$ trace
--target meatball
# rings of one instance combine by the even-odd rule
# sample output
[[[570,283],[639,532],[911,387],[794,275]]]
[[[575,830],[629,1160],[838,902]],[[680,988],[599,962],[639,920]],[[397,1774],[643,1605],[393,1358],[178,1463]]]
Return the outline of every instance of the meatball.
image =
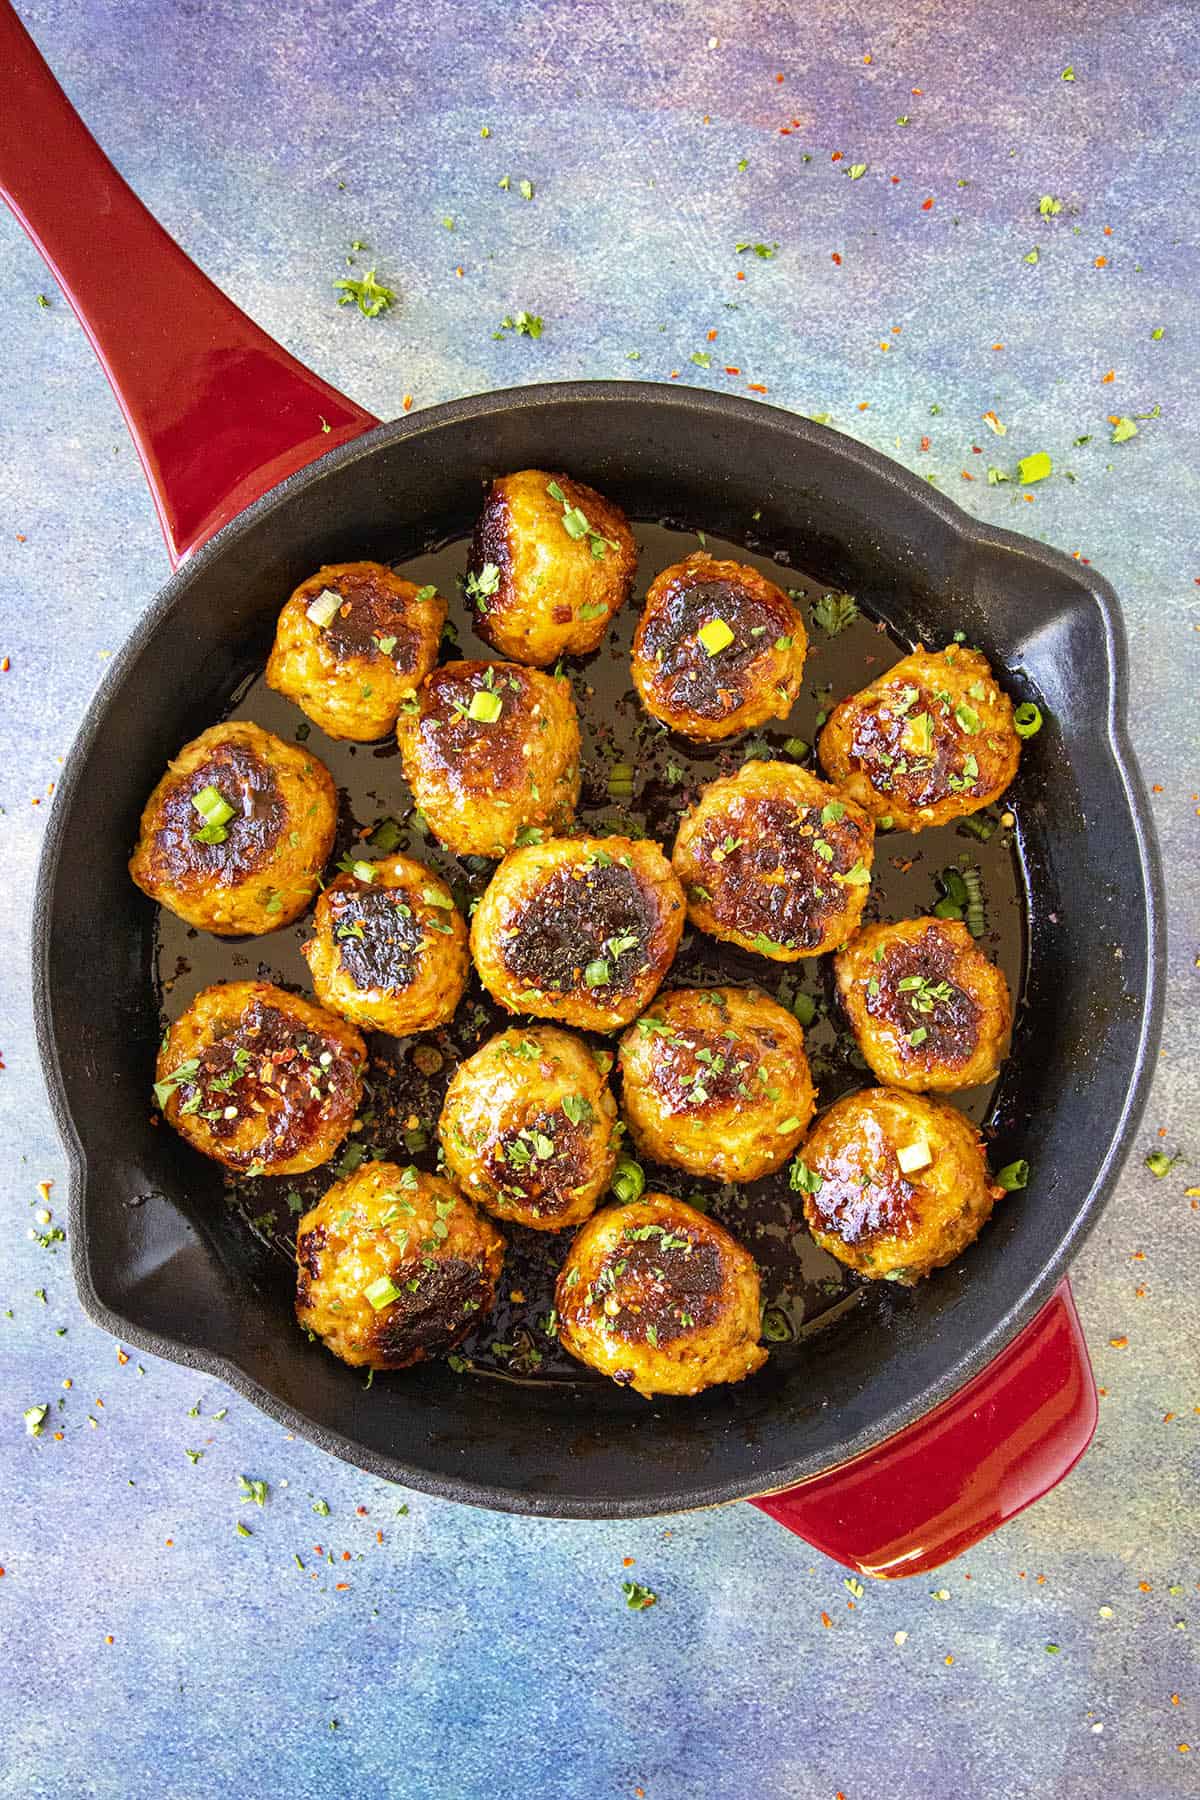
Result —
[[[985,657],[977,651],[954,644],[935,654],[919,648],[833,710],[819,738],[819,758],[828,775],[873,816],[914,832],[972,814],[999,799],[1017,774],[1020,748],[1011,701],[995,682]]]
[[[417,806],[440,841],[455,854],[500,857],[518,841],[559,831],[571,823],[580,790],[580,732],[569,680],[511,664],[457,660],[435,670],[400,712],[398,732],[404,772]]]
[[[839,946],[857,926],[868,896],[874,839],[873,821],[852,800],[795,765],[755,760],[707,785],[679,828],[672,862],[687,895],[689,919],[701,930],[780,962],[820,954]]]
[[[1009,1048],[1013,1007],[1006,978],[981,951],[962,922],[927,918],[863,927],[834,960],[838,990],[863,1056],[879,1081],[904,1089],[951,1091],[993,1081]]]
[[[510,1012],[524,1012],[597,1031],[612,1031],[631,1022],[653,998],[675,955],[686,915],[682,890],[659,846],[651,841],[616,837],[561,839],[512,851],[503,861],[478,904],[471,926],[471,952],[485,988]]]
[[[618,1052],[623,1084],[623,1111],[640,1153],[658,1162],[719,1181],[743,1182],[774,1172],[793,1154],[809,1123],[816,1103],[801,1028],[794,1015],[756,989],[680,989],[665,994],[625,1033]]]
[[[418,588],[378,562],[364,561],[323,566],[295,590],[280,614],[266,673],[267,685],[287,696],[332,738],[372,742],[393,731],[401,704],[435,666],[447,605],[432,585]]]
[[[169,1123],[197,1150],[243,1175],[297,1175],[330,1160],[350,1130],[361,1095],[367,1049],[358,1030],[309,1001],[262,980],[217,984],[201,991],[169,1030],[157,1058],[155,1095]]]
[[[301,947],[310,967],[316,996],[327,1008],[363,1027],[402,1036],[439,1027],[451,1020],[466,986],[469,970],[466,926],[444,881],[421,863],[400,855],[374,862],[361,862],[329,884],[317,904],[314,917],[315,937]]]
[[[494,1036],[457,1068],[448,1086],[438,1129],[448,1171],[471,1199],[499,1217],[540,1230],[553,1231],[576,1225],[589,1215],[607,1189],[616,1163],[617,1108],[594,1054],[582,1039],[552,1026],[511,1029]]]
[[[652,582],[634,638],[632,670],[634,684],[647,711],[680,734],[699,740],[720,740],[789,713],[800,689],[808,640],[801,615],[786,594],[752,567],[718,559],[701,550],[661,572]]]
[[[262,934],[289,924],[308,907],[333,844],[337,809],[337,790],[326,767],[304,747],[287,743],[252,723],[237,721],[211,727],[181,750],[151,793],[142,814],[139,839],[128,866],[133,880],[145,893],[188,924],[221,936]]]
[[[589,486],[533,468],[493,480],[474,533],[465,591],[476,610],[475,629],[498,652],[521,663],[544,666],[564,655],[584,656],[599,648],[611,620],[629,597],[637,560],[637,548],[623,512]]]
[[[578,1360],[649,1398],[655,1394],[694,1395],[711,1386],[739,1381],[763,1366],[768,1352],[760,1346],[760,1279],[754,1259],[725,1229],[682,1201],[651,1191],[639,1203],[605,1208],[583,1225],[572,1243],[556,1285],[556,1305],[561,1343]]]
[[[889,1087],[851,1093],[830,1107],[811,1132],[792,1171],[792,1185],[803,1193],[806,1222],[816,1243],[863,1276],[911,1285],[959,1255],[978,1235],[1004,1189],[991,1183],[979,1133],[966,1117],[949,1104]]]
[[[493,1307],[506,1247],[500,1234],[444,1178],[386,1162],[367,1162],[335,1184],[298,1223],[296,1315],[301,1325],[321,1338],[329,1350],[348,1364],[382,1370],[405,1368],[457,1345]]]

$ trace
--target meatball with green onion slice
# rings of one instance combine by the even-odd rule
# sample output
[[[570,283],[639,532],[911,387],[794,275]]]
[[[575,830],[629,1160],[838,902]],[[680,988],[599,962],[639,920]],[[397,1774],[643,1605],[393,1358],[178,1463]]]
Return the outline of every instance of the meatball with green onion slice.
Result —
[[[912,1285],[957,1257],[978,1236],[1004,1190],[989,1175],[979,1132],[966,1116],[947,1103],[893,1088],[877,1088],[849,1094],[828,1108],[811,1131],[791,1172],[792,1187],[802,1194],[806,1221],[816,1244],[865,1277]]]
[[[524,664],[547,666],[562,656],[587,656],[600,646],[611,620],[629,598],[638,552],[623,511],[592,488],[565,475],[530,468],[494,479],[475,529],[464,594],[475,609],[475,631],[505,657]]]
[[[570,825],[579,796],[581,738],[569,680],[509,663],[454,661],[437,668],[401,709],[397,729],[404,773],[417,807],[441,843],[456,854],[500,857],[516,843],[536,841]]]
[[[466,986],[469,970],[466,925],[445,882],[422,864],[401,855],[358,863],[327,885],[314,912],[314,937],[302,947],[312,973],[314,989],[323,1006],[365,1028],[403,1036],[445,1025],[453,1016]]]
[[[707,989],[678,989],[662,994],[624,1034],[619,1050],[623,1112],[640,1155],[698,1176],[720,1181],[749,1182],[781,1168],[802,1140],[816,1102],[800,1025],[792,1013],[756,989],[719,987]]]
[[[332,738],[374,742],[394,730],[400,705],[435,665],[447,606],[433,586],[418,587],[379,562],[363,561],[324,566],[298,586],[282,609],[266,673],[267,684],[292,700]]]
[[[514,850],[504,859],[478,904],[471,926],[471,951],[480,978],[496,1000],[511,1012],[522,1012],[605,1033],[630,1023],[652,999],[676,954],[686,911],[680,885],[659,846],[652,841],[615,837],[558,839]]]
[[[328,770],[306,747],[287,743],[249,721],[234,721],[209,728],[177,754],[147,800],[129,869],[133,881],[154,900],[188,924],[220,936],[263,934],[288,924],[308,908],[332,848],[336,824],[337,792]]]
[[[615,1165],[619,1130],[616,1105],[596,1055],[583,1039],[551,1025],[507,1029],[493,1037],[458,1066],[448,1086],[438,1128],[447,1169],[468,1197],[500,1218],[548,1232],[575,1226],[588,1216],[607,1190]]]
[[[632,677],[639,696],[650,715],[682,735],[701,741],[721,740],[789,713],[800,689],[808,642],[802,616],[787,594],[752,567],[713,557],[701,550],[661,572],[650,585],[633,644]]]
[[[502,1236],[450,1183],[439,1177],[387,1162],[367,1162],[339,1181],[300,1220],[297,1232],[296,1319],[345,1363],[381,1371],[403,1369],[455,1347],[493,1308],[505,1252]]]
[[[1009,1047],[1013,1014],[1009,986],[1002,972],[986,957],[962,922],[925,918],[863,927],[834,959],[838,991],[863,1056],[877,1079],[891,1086],[916,1091],[964,1089],[994,1080]]]
[[[1010,699],[996,683],[987,660],[979,651],[953,644],[936,654],[919,647],[862,690],[843,701],[832,711],[817,744],[822,766],[833,781],[876,819],[888,818],[896,828],[915,832],[973,814],[999,800],[1017,774],[1021,746]]]
[[[273,1176],[303,1173],[330,1160],[351,1130],[362,1091],[367,1049],[358,1030],[306,999],[263,981],[218,983],[201,991],[169,1029],[157,1058],[155,1096],[168,1122],[194,1148],[240,1174]]]
[[[837,949],[858,925],[869,893],[875,831],[871,819],[852,799],[793,764],[752,760],[731,776],[718,778],[705,787],[680,826],[671,860],[687,896],[689,918],[700,930],[776,961],[790,961]]]
[[[760,1344],[760,1277],[753,1257],[721,1226],[682,1201],[652,1191],[630,1205],[605,1208],[582,1225],[571,1246],[555,1287],[560,1341],[570,1354],[605,1376],[644,1395],[694,1395],[713,1385],[740,1381],[763,1366],[768,1353]]]

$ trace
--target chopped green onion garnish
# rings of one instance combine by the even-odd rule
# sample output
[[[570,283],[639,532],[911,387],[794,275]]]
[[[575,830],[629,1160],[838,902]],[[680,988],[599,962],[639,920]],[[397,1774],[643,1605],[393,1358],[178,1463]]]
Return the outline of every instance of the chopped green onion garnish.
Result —
[[[1043,717],[1039,708],[1034,702],[1025,702],[1016,708],[1014,714],[1014,728],[1020,738],[1027,738],[1037,734],[1043,724]]]
[[[627,1204],[638,1199],[645,1189],[645,1175],[641,1166],[635,1159],[622,1155],[618,1159],[610,1185],[611,1191],[620,1203]]]
[[[224,825],[233,815],[234,809],[222,796],[215,786],[208,785],[192,797],[192,805],[209,824]]]
[[[375,865],[371,862],[364,860],[360,860],[352,863],[351,872],[355,878],[361,882],[370,883],[374,881],[376,873]]]
[[[698,638],[709,657],[714,656],[734,642],[734,633],[724,619],[718,618],[707,622],[699,628]]]
[[[363,1291],[364,1297],[375,1311],[380,1310],[400,1297],[402,1291],[395,1286],[389,1276],[382,1276],[374,1281]]]
[[[1025,486],[1046,478],[1052,471],[1052,461],[1048,454],[1039,451],[1021,459],[1018,465],[1018,479]]]
[[[1007,1165],[998,1172],[995,1178],[997,1184],[1006,1191],[1014,1191],[1023,1190],[1027,1185],[1030,1169],[1028,1161],[1024,1159],[1018,1159]]]
[[[612,977],[609,962],[601,957],[588,963],[584,971],[584,982],[589,987],[597,987],[607,985]]]
[[[810,746],[805,740],[796,736],[790,736],[784,741],[783,748],[786,755],[795,760],[802,760],[808,753]]]
[[[327,628],[343,603],[343,597],[333,590],[325,588],[315,597],[306,610],[306,616],[320,628]]]
[[[468,709],[468,717],[473,721],[487,723],[495,722],[501,715],[503,702],[499,694],[489,689],[479,689],[472,696]]]

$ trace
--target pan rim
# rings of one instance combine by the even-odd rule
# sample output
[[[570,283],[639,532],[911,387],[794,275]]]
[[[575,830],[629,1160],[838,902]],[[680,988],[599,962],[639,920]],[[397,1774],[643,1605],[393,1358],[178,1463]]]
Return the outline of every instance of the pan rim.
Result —
[[[1093,1225],[1129,1151],[1146,1103],[1161,1026],[1165,981],[1165,927],[1162,873],[1149,805],[1127,729],[1127,652],[1116,591],[1089,566],[1086,575],[1066,554],[1002,528],[980,523],[911,472],[867,446],[785,409],[702,390],[639,382],[579,381],[523,386],[460,398],[376,427],[298,470],[253,503],[183,562],[136,621],[88,703],[68,754],[38,862],[32,921],[32,979],[35,1031],[43,1077],[68,1166],[70,1250],[73,1273],[84,1311],[93,1322],[136,1348],[220,1378],[273,1419],[354,1466],[432,1496],[512,1513],[575,1519],[654,1516],[677,1510],[700,1509],[791,1487],[861,1457],[925,1416],[986,1368],[1042,1308]],[[372,1451],[342,1433],[314,1424],[302,1411],[280,1400],[230,1358],[136,1326],[101,1302],[92,1279],[84,1219],[88,1165],[66,1095],[54,1032],[49,970],[50,902],[66,843],[66,829],[83,763],[132,663],[200,571],[231,552],[265,515],[299,497],[326,475],[392,444],[522,407],[581,404],[635,403],[778,431],[798,447],[810,442],[893,489],[947,526],[964,546],[995,548],[1071,579],[1080,601],[1094,605],[1102,625],[1105,666],[1104,750],[1120,782],[1136,846],[1145,916],[1146,982],[1125,1102],[1113,1121],[1104,1158],[1068,1229],[1034,1278],[986,1332],[911,1401],[901,1401],[845,1440],[834,1464],[814,1450],[747,1480],[734,1477],[706,1486],[687,1484],[676,1498],[660,1494],[597,1500],[578,1495],[533,1493],[427,1471],[401,1457]]]

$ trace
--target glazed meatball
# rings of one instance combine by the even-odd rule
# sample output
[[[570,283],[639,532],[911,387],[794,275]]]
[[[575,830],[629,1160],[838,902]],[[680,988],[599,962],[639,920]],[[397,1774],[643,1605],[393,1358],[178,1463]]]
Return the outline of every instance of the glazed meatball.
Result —
[[[652,1191],[637,1203],[603,1209],[577,1233],[556,1283],[556,1308],[561,1342],[570,1353],[590,1367],[648,1397],[658,1394],[693,1395],[715,1384],[738,1382],[764,1365],[768,1353],[760,1345],[760,1280],[753,1258],[726,1230],[683,1202]]]
[[[647,711],[674,730],[695,740],[720,740],[789,713],[799,691],[808,643],[801,615],[786,594],[752,567],[718,559],[701,550],[661,572],[651,584],[633,641],[633,682]]]
[[[803,1193],[806,1222],[817,1244],[866,1277],[911,1285],[956,1257],[977,1237],[1003,1190],[991,1183],[979,1134],[971,1121],[949,1104],[889,1087],[855,1092],[838,1101],[817,1121],[792,1172],[792,1184]]]
[[[422,864],[401,855],[359,864],[327,885],[314,912],[315,937],[303,945],[318,999],[330,1010],[366,1028],[403,1036],[441,1026],[451,1020],[466,986],[469,970],[466,925],[445,882]]]
[[[870,685],[835,707],[819,738],[820,761],[831,778],[877,819],[889,818],[895,827],[912,832],[958,819],[990,805],[1004,793],[1017,773],[1020,747],[1010,700],[995,682],[986,659],[977,651],[953,644],[937,654],[919,647]]]
[[[984,955],[962,922],[927,918],[863,927],[835,959],[836,984],[862,1054],[878,1081],[903,1089],[951,1091],[993,1081],[1008,1050],[1012,1021],[1011,999],[1005,976]]]
[[[253,723],[238,721],[209,728],[179,752],[151,794],[142,813],[139,839],[128,866],[133,880],[150,897],[190,925],[223,936],[263,934],[290,923],[308,907],[333,844],[338,794],[327,768],[304,747],[286,743]]]
[[[332,738],[371,741],[387,736],[395,727],[400,705],[435,665],[447,606],[432,586],[418,588],[378,562],[365,561],[324,566],[297,588],[282,609],[266,673],[267,685],[287,696]]]
[[[157,1059],[155,1095],[169,1123],[198,1151],[243,1175],[296,1175],[329,1161],[351,1129],[361,1094],[366,1055],[364,1040],[355,1028],[309,1001],[261,980],[217,984],[201,991],[168,1032]]]
[[[508,1011],[529,1013],[596,1031],[612,1031],[631,1022],[652,999],[673,960],[683,928],[685,909],[680,885],[657,843],[614,837],[555,840],[514,850],[502,863],[478,904],[471,926],[471,952],[484,986]]]
[[[607,1189],[616,1163],[617,1107],[594,1054],[583,1040],[554,1026],[538,1026],[523,1030],[512,1028],[493,1037],[458,1067],[449,1083],[439,1124],[439,1135],[448,1171],[472,1200],[498,1216],[540,1230],[553,1231],[576,1225],[589,1215]]]
[[[640,1153],[658,1162],[719,1181],[747,1182],[777,1170],[792,1154],[804,1134],[814,1110],[814,1094],[801,1027],[793,1014],[756,989],[680,989],[662,995],[622,1037],[619,1056],[623,1085],[623,1111]]]
[[[417,806],[440,841],[455,854],[501,857],[519,838],[550,834],[570,824],[580,792],[580,732],[569,680],[511,664],[458,660],[435,670],[401,711],[397,727],[404,772]]]
[[[637,561],[637,548],[623,512],[587,485],[539,470],[525,470],[493,480],[474,533],[465,593],[476,609],[475,628],[499,653],[521,663],[544,666],[564,655],[584,656],[599,648],[611,620],[628,598]]]
[[[298,1223],[296,1316],[303,1327],[321,1338],[329,1350],[348,1364],[380,1370],[403,1369],[453,1347],[492,1309],[506,1248],[500,1234],[445,1179],[387,1162],[367,1162],[333,1186]]]
[[[859,922],[869,891],[874,839],[873,821],[853,801],[805,771],[790,764],[752,760],[734,774],[709,783],[680,826],[673,853],[673,864],[687,895],[689,917],[699,929],[779,962],[825,953],[843,943]]]

